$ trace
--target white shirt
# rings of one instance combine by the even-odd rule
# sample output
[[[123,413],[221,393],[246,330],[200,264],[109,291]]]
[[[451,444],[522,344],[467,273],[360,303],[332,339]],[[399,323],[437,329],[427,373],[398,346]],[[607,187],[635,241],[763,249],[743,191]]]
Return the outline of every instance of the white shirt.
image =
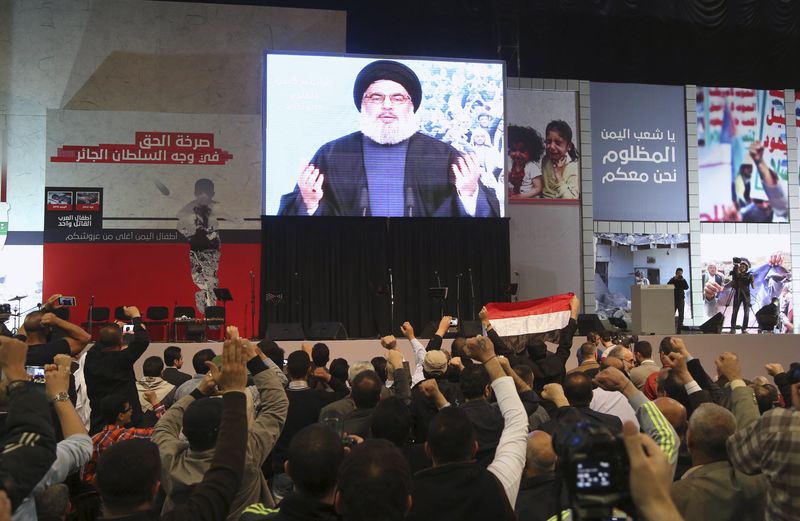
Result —
[[[515,506],[526,458],[528,426],[528,418],[511,376],[506,376],[494,380],[491,384],[500,410],[504,419],[504,427],[492,463],[488,466],[487,470],[495,475],[504,488],[510,504]]]
[[[615,391],[607,391],[600,388],[593,389],[593,396],[589,409],[599,412],[616,416],[624,423],[631,420],[639,429],[639,423],[636,417],[636,413],[626,397],[621,392]]]

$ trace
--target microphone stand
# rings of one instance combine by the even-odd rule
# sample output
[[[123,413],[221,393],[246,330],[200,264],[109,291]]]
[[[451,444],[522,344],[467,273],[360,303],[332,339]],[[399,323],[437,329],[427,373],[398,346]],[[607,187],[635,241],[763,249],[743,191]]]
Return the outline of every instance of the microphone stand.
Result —
[[[473,279],[472,272],[471,268],[468,268],[469,281],[470,287],[470,318],[473,322],[475,319],[475,297]]]
[[[256,341],[257,337],[254,325],[255,315],[255,279],[254,272],[250,271],[251,300],[251,339]]]
[[[393,278],[392,269],[388,268],[389,281],[390,303],[390,333],[394,334],[394,310],[395,304],[394,297]]]
[[[90,340],[93,335],[93,329],[92,331],[93,323],[93,319],[94,299],[94,295],[90,296],[89,308],[88,321],[88,332],[90,335]]]
[[[463,276],[463,273],[459,273],[456,277],[457,277],[457,305],[456,318],[458,319],[459,325],[459,327],[461,323],[460,310],[460,296],[461,284],[461,280]]]
[[[443,298],[441,299],[440,300],[440,317],[444,316],[445,299]],[[440,277],[438,271],[435,270],[434,273],[437,283],[437,287],[441,288],[441,282]]]

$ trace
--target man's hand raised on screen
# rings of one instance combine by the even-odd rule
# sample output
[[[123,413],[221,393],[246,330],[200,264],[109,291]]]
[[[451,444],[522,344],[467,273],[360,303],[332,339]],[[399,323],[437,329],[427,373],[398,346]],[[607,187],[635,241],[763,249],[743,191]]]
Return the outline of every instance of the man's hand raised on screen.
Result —
[[[324,175],[312,164],[308,164],[302,171],[298,179],[298,187],[300,195],[307,210],[311,213],[317,209],[323,196],[323,191],[322,187],[324,179]]]
[[[451,168],[455,176],[455,185],[460,196],[472,197],[478,192],[479,180],[483,172],[476,158],[472,153],[458,158]]]

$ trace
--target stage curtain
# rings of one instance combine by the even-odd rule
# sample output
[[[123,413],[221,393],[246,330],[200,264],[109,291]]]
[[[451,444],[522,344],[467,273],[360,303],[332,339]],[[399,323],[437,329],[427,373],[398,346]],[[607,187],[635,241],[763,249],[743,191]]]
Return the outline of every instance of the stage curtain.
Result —
[[[428,289],[437,284],[434,273],[438,272],[443,286],[450,287],[445,313],[457,313],[457,275],[462,274],[460,309],[462,320],[476,317],[482,303],[504,299],[502,287],[509,284],[510,263],[508,219],[384,218],[352,218],[262,217],[262,279],[261,298],[266,299],[267,293],[284,295],[281,304],[262,304],[261,331],[271,322],[301,322],[306,329],[314,322],[334,321],[343,323],[350,338],[373,338],[391,331],[399,335],[399,325],[408,319],[420,333],[425,324],[439,317],[439,307],[429,299]],[[390,327],[389,269],[393,275],[395,303],[394,321]],[[470,269],[474,287],[474,299],[470,299]]]

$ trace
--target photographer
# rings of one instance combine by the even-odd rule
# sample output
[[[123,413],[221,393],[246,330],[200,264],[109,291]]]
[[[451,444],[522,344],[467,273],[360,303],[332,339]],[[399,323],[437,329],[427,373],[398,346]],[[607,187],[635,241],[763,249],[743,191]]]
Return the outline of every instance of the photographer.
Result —
[[[687,281],[683,276],[683,268],[677,268],[675,272],[675,276],[670,279],[666,284],[674,286],[674,307],[678,314],[676,325],[676,332],[680,333],[683,327],[685,303],[685,293],[689,288]]]
[[[755,283],[753,275],[749,271],[751,263],[746,259],[734,257],[734,268],[731,274],[731,287],[734,291],[733,298],[733,308],[730,326],[731,332],[735,332],[739,308],[743,305],[744,309],[744,317],[742,325],[742,332],[746,334],[749,323],[749,315],[751,302],[750,293],[750,289],[755,287]]]
[[[53,363],[55,355],[62,354],[77,356],[82,352],[91,339],[90,335],[80,327],[58,317],[54,312],[62,307],[57,303],[63,295],[55,294],[50,297],[40,310],[28,314],[19,330],[18,334],[24,337],[29,349],[26,361],[26,365],[41,366]]]

